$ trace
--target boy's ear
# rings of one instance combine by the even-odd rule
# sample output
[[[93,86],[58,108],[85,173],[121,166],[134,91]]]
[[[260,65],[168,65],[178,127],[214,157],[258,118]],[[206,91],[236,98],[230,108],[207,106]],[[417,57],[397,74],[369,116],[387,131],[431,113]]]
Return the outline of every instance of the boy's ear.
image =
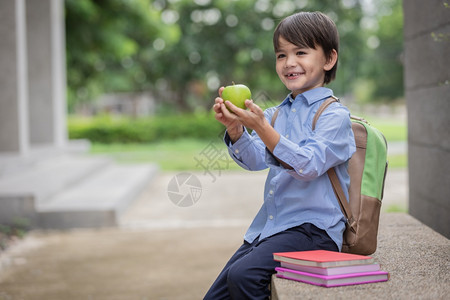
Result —
[[[325,66],[324,64],[324,69],[325,71],[329,71],[333,68],[337,61],[338,55],[337,51],[334,48],[330,54],[330,55],[327,59]]]

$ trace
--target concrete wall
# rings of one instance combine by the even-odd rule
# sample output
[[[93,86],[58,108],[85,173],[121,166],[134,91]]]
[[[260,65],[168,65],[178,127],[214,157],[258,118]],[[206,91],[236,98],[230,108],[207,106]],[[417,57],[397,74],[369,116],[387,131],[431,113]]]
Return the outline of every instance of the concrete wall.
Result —
[[[405,67],[405,91],[407,103],[408,121],[409,179],[409,213],[437,231],[450,238],[450,82],[450,8],[446,8],[443,0],[408,0],[403,3],[404,15]]]
[[[65,123],[66,109],[66,95],[65,52],[64,2],[59,0],[26,0],[26,7],[28,72],[29,94],[29,128],[31,144],[51,144],[59,147],[63,146],[67,136]]]
[[[29,150],[28,129],[28,93],[27,70],[26,41],[26,27],[25,4],[25,0],[10,1],[0,0],[0,35],[1,39],[0,46],[0,152],[13,152],[22,154],[26,154]]]
[[[0,0],[0,147],[0,155],[10,153],[25,156],[34,148],[41,146],[60,148],[64,147],[67,141],[66,118],[66,72],[65,59],[64,2],[60,0]]]

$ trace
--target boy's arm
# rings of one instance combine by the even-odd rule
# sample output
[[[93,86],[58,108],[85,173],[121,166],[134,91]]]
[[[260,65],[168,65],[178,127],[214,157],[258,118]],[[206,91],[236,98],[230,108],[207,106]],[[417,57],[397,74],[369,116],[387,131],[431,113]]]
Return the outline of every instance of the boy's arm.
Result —
[[[354,139],[348,110],[343,107],[332,105],[336,108],[326,110],[321,116],[317,124],[315,132],[308,139],[305,144],[301,146],[283,137],[277,132],[272,127],[264,117],[264,114],[260,108],[250,100],[246,101],[247,110],[243,110],[226,101],[226,105],[238,116],[238,120],[245,126],[254,129],[268,149],[284,168],[291,170],[295,175],[304,180],[310,180],[315,178],[326,172],[329,168],[345,162],[350,158],[354,151]]]
[[[219,88],[219,97],[215,98],[215,103],[213,107],[215,114],[215,118],[226,127],[226,134],[224,140],[228,147],[231,157],[242,167],[248,170],[261,170],[267,168],[264,158],[265,148],[260,139],[253,133],[251,137],[244,127],[244,126],[237,115],[230,112],[225,105],[221,95],[224,87]]]
[[[273,154],[273,152],[280,139],[280,135],[271,125],[265,117],[262,109],[251,100],[247,100],[245,103],[248,110],[243,110],[238,108],[228,101],[226,101],[226,105],[238,116],[238,120],[245,126],[254,130],[270,152]],[[281,160],[274,155],[277,160],[284,168],[289,169],[294,169],[289,165]]]
[[[227,131],[224,138],[225,145],[227,145],[229,154],[236,163],[243,168],[247,170],[254,171],[265,170],[268,166],[266,163],[265,156],[266,148],[262,141],[257,135],[255,131],[250,134],[244,128],[244,132],[240,138],[233,144]]]
[[[240,126],[227,127],[226,131],[227,131],[229,137],[232,144],[234,144],[242,135],[244,131],[244,129],[242,125],[238,125]]]
[[[246,100],[245,104],[248,110],[241,109],[237,107],[229,101],[225,101],[226,106],[228,106],[234,113],[238,122],[246,127],[253,129],[264,143],[271,153],[279,141],[280,136],[269,123],[265,117],[263,110],[251,100]],[[226,115],[227,111],[223,113]]]
[[[275,155],[273,153],[276,146],[278,144],[280,140],[280,134],[267,122],[260,127],[262,128],[254,129],[258,134],[266,146],[268,150],[272,153],[273,157],[286,169],[288,169],[292,170],[294,168],[288,164],[287,163],[280,159]]]
[[[301,146],[293,142],[282,136],[273,153],[282,160],[293,167],[292,175],[303,180],[311,180],[327,172],[329,168],[339,165],[347,161],[351,157],[355,150],[355,145],[353,133],[351,127],[350,114],[346,108],[337,104],[333,104],[333,109],[326,109],[319,119],[317,123],[315,131],[303,142]]]

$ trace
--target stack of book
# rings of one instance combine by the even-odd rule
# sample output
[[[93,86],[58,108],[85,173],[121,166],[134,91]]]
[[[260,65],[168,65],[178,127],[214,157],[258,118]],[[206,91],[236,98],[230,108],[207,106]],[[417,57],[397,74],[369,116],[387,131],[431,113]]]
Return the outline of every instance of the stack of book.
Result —
[[[311,251],[289,252],[274,253],[274,260],[280,262],[281,266],[276,268],[277,273],[276,277],[294,280],[320,286],[331,287],[369,283],[385,281],[389,280],[389,273],[380,270],[380,265],[374,261],[373,257],[367,256],[322,250],[315,250]]]

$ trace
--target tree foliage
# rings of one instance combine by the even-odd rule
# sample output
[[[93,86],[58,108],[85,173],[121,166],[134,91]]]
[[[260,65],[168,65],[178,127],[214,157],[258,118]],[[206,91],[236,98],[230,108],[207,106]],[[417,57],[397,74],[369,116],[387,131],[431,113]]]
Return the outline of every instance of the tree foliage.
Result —
[[[370,53],[370,57],[375,63],[368,64],[368,71],[365,76],[375,87],[372,97],[375,101],[385,101],[394,100],[403,97],[403,69],[402,65],[403,45],[403,15],[401,2],[396,0],[382,0],[380,3],[381,11],[378,11],[377,20],[378,25],[374,33],[371,37],[376,37],[379,42],[375,42],[374,48]]]
[[[164,36],[167,44],[177,41],[179,37],[179,28],[175,26],[166,26],[160,22],[160,12],[152,8],[148,0],[65,0],[66,16],[66,34],[68,89],[69,106],[91,101],[104,92],[135,91],[153,88],[151,83],[158,76],[149,70],[157,58],[157,52],[152,45],[159,36]]]
[[[162,104],[172,110],[191,110],[197,106],[210,107],[218,87],[233,82],[246,83],[252,90],[254,96],[262,92],[270,98],[277,99],[284,97],[287,91],[277,77],[274,67],[275,63],[272,42],[273,31],[278,22],[286,16],[298,11],[322,11],[336,21],[340,34],[339,67],[336,80],[330,85],[338,95],[354,93],[354,87],[362,82],[383,87],[372,89],[372,96],[385,99],[398,98],[402,90],[401,79],[402,69],[398,59],[401,49],[401,5],[399,0],[377,0],[388,8],[392,7],[393,14],[376,15],[376,10],[371,17],[379,26],[365,28],[361,26],[367,18],[367,11],[363,5],[364,0],[341,0],[337,1],[317,0],[165,0],[66,0],[66,26],[69,102],[72,106],[87,101],[91,101],[101,93],[110,92],[150,90]],[[377,38],[380,44],[374,48]]]

